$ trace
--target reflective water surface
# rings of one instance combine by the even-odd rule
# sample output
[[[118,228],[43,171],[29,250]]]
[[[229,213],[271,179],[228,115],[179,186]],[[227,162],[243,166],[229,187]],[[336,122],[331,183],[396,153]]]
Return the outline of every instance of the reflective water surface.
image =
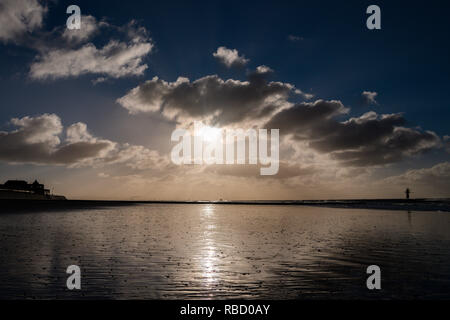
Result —
[[[7,299],[101,298],[124,299],[219,299],[224,298],[293,299],[450,298],[450,214],[435,212],[413,212],[290,206],[187,204],[147,204],[134,206],[26,213],[0,213],[0,298]],[[366,267],[373,264],[380,266],[382,273],[382,291],[369,291],[366,286]],[[80,266],[82,275],[82,290],[70,292],[66,287],[66,268],[73,264]]]

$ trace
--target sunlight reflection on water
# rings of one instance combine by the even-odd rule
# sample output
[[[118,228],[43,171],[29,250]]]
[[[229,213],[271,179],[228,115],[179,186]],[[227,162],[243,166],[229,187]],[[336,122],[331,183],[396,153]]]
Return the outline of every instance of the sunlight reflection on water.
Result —
[[[215,273],[215,269],[218,265],[218,260],[216,257],[216,245],[214,241],[214,235],[212,230],[215,229],[214,220],[213,218],[215,209],[214,205],[210,204],[203,206],[202,211],[205,221],[206,228],[205,233],[205,246],[200,254],[202,256],[201,267],[203,271],[203,275],[205,279],[209,284],[216,281],[214,274]]]

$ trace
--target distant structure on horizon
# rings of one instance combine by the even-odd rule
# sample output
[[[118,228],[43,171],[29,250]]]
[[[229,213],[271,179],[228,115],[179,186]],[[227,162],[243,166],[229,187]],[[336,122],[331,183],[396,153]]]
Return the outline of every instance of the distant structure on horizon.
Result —
[[[50,194],[50,190],[45,188],[44,184],[40,184],[37,180],[30,184],[26,181],[22,180],[7,180],[4,184],[0,184],[0,199],[20,199],[27,200],[25,199],[36,200],[63,200],[67,199],[63,196]]]

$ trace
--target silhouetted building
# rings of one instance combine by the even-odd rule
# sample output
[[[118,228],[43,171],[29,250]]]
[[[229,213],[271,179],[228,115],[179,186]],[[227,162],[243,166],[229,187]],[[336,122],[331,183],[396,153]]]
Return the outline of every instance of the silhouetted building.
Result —
[[[41,195],[45,196],[50,195],[50,190],[45,188],[43,184],[40,184],[36,179],[33,183],[29,184],[25,181],[21,180],[8,180],[4,184],[0,184],[0,189],[15,191],[28,192],[35,194]]]

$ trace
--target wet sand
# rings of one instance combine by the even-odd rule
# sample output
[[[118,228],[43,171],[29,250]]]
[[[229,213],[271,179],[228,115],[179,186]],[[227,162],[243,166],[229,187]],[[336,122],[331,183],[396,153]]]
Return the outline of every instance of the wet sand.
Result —
[[[372,299],[450,299],[450,213],[441,212],[355,209],[282,205],[171,204],[104,203],[93,206],[86,205],[35,210],[3,208],[0,217],[0,299],[93,299],[97,298],[116,299]],[[66,287],[66,267],[73,264],[80,265],[82,274],[82,290],[69,292]],[[366,267],[373,264],[380,266],[382,273],[382,291],[369,291],[366,287]]]

